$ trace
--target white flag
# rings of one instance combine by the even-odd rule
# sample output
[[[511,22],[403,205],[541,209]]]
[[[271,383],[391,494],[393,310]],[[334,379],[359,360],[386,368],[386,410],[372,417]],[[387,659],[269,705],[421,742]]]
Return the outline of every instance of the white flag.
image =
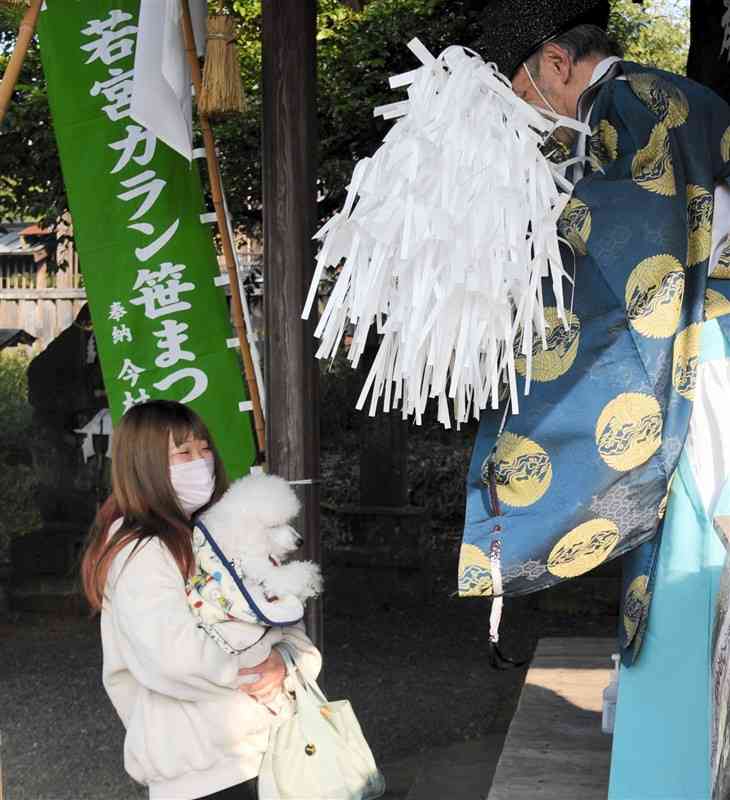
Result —
[[[190,70],[185,51],[182,27],[182,10],[180,0],[141,0],[140,6],[131,111],[131,117],[188,160],[192,160],[192,103]],[[203,54],[205,46],[207,7],[205,0],[189,0],[197,50],[199,55]]]

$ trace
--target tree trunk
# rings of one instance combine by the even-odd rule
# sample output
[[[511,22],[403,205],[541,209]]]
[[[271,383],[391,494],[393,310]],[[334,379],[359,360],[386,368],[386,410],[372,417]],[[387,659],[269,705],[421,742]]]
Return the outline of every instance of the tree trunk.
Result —
[[[724,32],[721,20],[726,9],[723,0],[691,0],[691,43],[688,62],[688,76],[712,89],[730,103],[730,64],[728,51],[721,54]]]
[[[314,481],[296,487],[302,504],[298,530],[305,538],[304,557],[320,561],[319,497],[319,371],[314,357],[313,320],[302,322],[301,315],[314,267],[313,236],[316,224],[316,0],[278,0],[263,3],[263,198],[265,316],[266,323],[267,457],[270,472],[294,481]],[[321,603],[309,603],[306,620],[309,634],[321,649],[322,643]]]

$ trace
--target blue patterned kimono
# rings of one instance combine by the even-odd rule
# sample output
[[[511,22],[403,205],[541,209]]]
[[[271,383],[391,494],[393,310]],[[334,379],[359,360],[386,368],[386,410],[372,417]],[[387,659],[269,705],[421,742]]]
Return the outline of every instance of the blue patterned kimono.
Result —
[[[459,568],[459,589],[461,596],[492,596],[496,565],[505,595],[530,593],[585,573],[609,559],[625,555],[622,644],[624,663],[631,663],[638,653],[646,624],[668,490],[687,436],[703,320],[717,318],[727,338],[730,332],[730,246],[724,251],[719,268],[708,281],[714,186],[730,177],[730,107],[708,89],[675,75],[623,61],[624,80],[607,80],[597,93],[590,118],[589,165],[561,219],[561,233],[575,252],[575,296],[567,330],[548,308],[547,350],[535,341],[531,393],[498,436],[501,413],[483,413],[468,478],[466,521]],[[544,281],[546,307],[556,302]],[[563,257],[569,270],[574,257],[566,248]],[[517,367],[524,373],[524,356]]]

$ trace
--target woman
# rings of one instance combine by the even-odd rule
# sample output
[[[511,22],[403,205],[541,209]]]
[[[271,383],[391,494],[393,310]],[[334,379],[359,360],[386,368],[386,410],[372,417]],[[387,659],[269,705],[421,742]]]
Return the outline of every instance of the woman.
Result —
[[[124,766],[133,779],[148,786],[150,800],[256,800],[256,781],[271,726],[279,719],[266,704],[284,687],[285,667],[274,645],[282,640],[296,651],[301,668],[316,677],[322,660],[300,625],[267,631],[271,655],[255,667],[246,666],[245,654],[229,655],[198,625],[187,603],[186,582],[193,567],[191,516],[217,501],[228,486],[223,466],[203,421],[183,404],[157,400],[130,408],[115,430],[112,463],[112,494],[97,516],[82,560],[82,579],[91,608],[101,612],[104,685],[126,729]]]

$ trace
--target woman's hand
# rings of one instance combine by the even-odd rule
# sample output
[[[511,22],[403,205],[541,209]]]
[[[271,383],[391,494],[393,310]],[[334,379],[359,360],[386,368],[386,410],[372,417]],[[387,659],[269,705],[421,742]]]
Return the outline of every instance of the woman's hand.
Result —
[[[268,658],[260,664],[251,668],[240,668],[238,674],[245,679],[239,687],[239,690],[247,693],[258,701],[266,701],[282,686],[286,675],[286,668],[282,657],[278,651],[274,648]]]

